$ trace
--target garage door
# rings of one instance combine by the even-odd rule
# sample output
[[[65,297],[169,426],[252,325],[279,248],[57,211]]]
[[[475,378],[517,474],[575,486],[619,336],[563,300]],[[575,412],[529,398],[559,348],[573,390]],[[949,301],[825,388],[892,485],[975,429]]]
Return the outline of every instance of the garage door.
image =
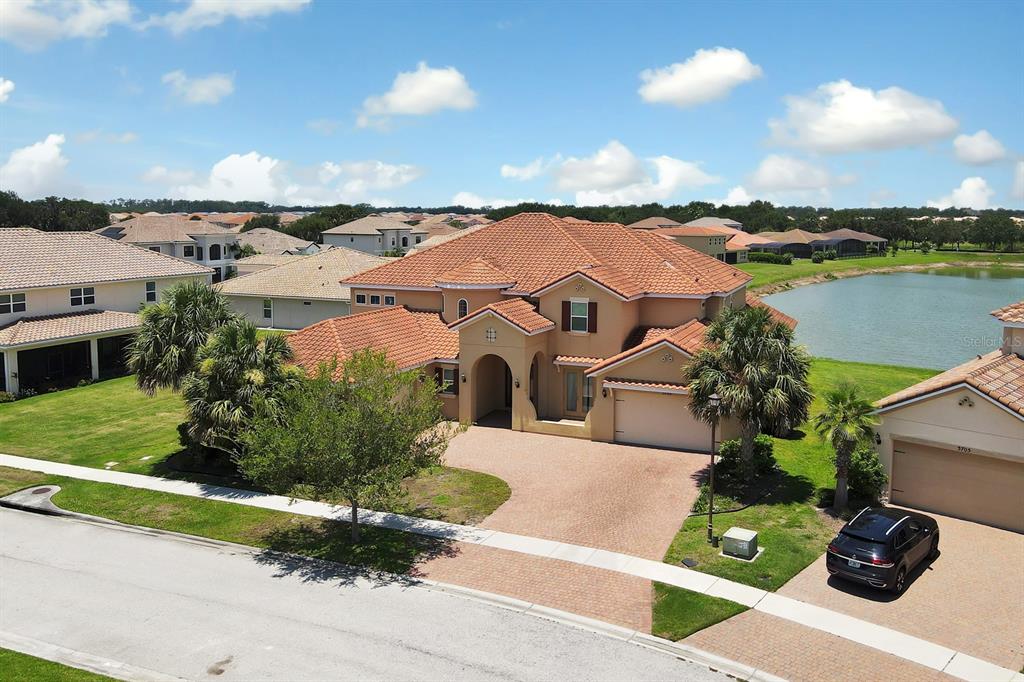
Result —
[[[892,500],[894,504],[923,509],[1013,530],[1024,532],[1024,464],[978,455],[964,454],[954,451],[897,441],[894,445],[892,485]]]
[[[615,393],[615,442],[701,451],[708,451],[710,447],[710,427],[692,417],[689,411],[688,399],[681,395],[617,389]]]

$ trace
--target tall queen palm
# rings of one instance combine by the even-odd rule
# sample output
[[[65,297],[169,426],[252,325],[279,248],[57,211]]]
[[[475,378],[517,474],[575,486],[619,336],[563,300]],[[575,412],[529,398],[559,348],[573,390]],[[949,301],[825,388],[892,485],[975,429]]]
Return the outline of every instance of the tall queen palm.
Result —
[[[741,454],[744,468],[751,473],[755,437],[766,429],[772,429],[779,423],[799,424],[809,417],[808,409],[813,397],[808,382],[810,358],[802,347],[795,344],[792,329],[773,318],[767,308],[760,306],[748,306],[740,309],[728,309],[711,322],[705,333],[705,345],[683,369],[683,377],[691,396],[691,410],[695,417],[709,423],[717,417],[736,417],[741,423]],[[721,397],[717,414],[710,404],[710,396],[717,393]]]
[[[845,508],[848,502],[848,475],[851,456],[858,444],[871,438],[873,429],[879,422],[873,414],[874,407],[869,401],[861,397],[856,386],[849,383],[844,383],[824,394],[825,409],[813,418],[814,430],[833,447],[835,454],[836,478],[836,486],[833,509],[839,511]]]

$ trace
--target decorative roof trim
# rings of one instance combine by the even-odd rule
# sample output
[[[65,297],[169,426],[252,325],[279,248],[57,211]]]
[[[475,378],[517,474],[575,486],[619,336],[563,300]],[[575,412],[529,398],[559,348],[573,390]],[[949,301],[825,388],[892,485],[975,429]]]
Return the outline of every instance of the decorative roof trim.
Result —
[[[581,361],[577,360],[569,361],[571,360],[560,360],[558,355],[552,361],[554,365],[562,366],[581,367],[586,367],[588,368],[601,361],[601,359],[594,359],[594,362]]]
[[[691,354],[667,338],[663,338],[657,342],[643,349],[628,355],[609,365],[600,368],[593,373],[594,376],[606,373],[608,371],[625,363],[630,362],[644,356],[665,345],[669,346],[684,354],[688,358],[693,358]],[[584,374],[591,374],[589,371]]]
[[[505,289],[514,286],[517,282],[508,282],[493,284],[489,283],[477,284],[450,282],[439,280],[435,280],[435,284],[437,288],[444,289],[471,290],[482,290]]]
[[[411,286],[400,286],[380,284],[362,284],[345,279],[340,281],[341,286],[346,286],[351,289],[356,288],[368,290],[395,291],[429,291],[443,293],[439,287]]]
[[[974,387],[964,381],[960,381],[954,384],[933,390],[874,410],[872,414],[883,414],[898,408],[902,408],[914,403],[941,396],[959,389],[966,389],[993,404],[1013,416],[1024,421],[1024,415]]]
[[[603,387],[614,389],[632,391],[679,395],[685,395],[689,394],[689,390],[685,387],[657,386],[648,386],[643,384],[648,382],[640,382],[634,383],[627,380],[621,380],[609,379],[602,382]]]
[[[540,296],[565,283],[575,276],[582,277],[601,289],[622,301],[628,301],[635,300],[643,296],[642,294],[631,297],[626,297],[594,279],[586,275],[584,271],[576,270],[540,288],[526,294],[533,297]]]
[[[499,314],[489,307],[485,306],[462,318],[449,325],[450,330],[457,331],[466,325],[487,316],[493,317],[527,336],[532,336],[550,331],[556,328],[556,324],[553,322],[546,326],[531,332]]]

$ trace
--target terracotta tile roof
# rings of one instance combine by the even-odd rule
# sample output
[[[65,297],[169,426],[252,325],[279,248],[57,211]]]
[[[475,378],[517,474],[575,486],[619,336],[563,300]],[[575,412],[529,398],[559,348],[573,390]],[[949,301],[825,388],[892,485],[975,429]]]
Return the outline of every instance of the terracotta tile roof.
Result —
[[[640,353],[662,342],[668,342],[683,352],[692,356],[703,346],[704,333],[707,326],[699,320],[692,320],[677,327],[668,330],[661,334],[645,332],[643,341],[637,345],[596,364],[586,371],[586,375],[599,372]]]
[[[824,232],[819,235],[821,239],[856,239],[862,241],[869,241],[876,242],[887,241],[885,238],[876,236],[871,234],[846,228],[842,228],[826,232]]]
[[[688,390],[687,386],[681,383],[665,382],[651,382],[617,378],[606,378],[602,380],[605,385],[612,384],[617,384],[623,387],[661,391],[684,393]]]
[[[1024,323],[1024,300],[1004,307],[991,312],[991,315],[1002,322],[1014,324],[1019,324]]]
[[[258,228],[238,234],[238,242],[242,245],[250,245],[261,254],[283,254],[287,252],[308,249],[314,242],[300,239],[282,232],[268,228]]]
[[[997,350],[969,361],[919,383],[885,397],[874,404],[880,408],[890,407],[911,399],[921,397],[957,385],[969,386],[992,398],[1016,413],[1024,417],[1024,358],[1012,353],[1005,354],[1001,351]]]
[[[556,355],[553,359],[553,364],[582,365],[591,366],[603,360],[603,358],[580,356]]]
[[[45,316],[22,318],[0,329],[0,347],[8,347],[41,342],[72,338],[87,335],[118,331],[130,332],[138,328],[140,322],[137,313],[96,310]]]
[[[193,235],[216,235],[233,236],[232,232],[228,229],[204,220],[192,220],[180,215],[144,215],[93,231],[109,238],[128,243],[152,243],[161,242],[194,243]]]
[[[486,261],[480,258],[475,258],[439,275],[435,283],[439,286],[452,285],[492,285],[497,288],[506,288],[515,284],[515,280]]]
[[[796,243],[808,244],[811,242],[826,239],[822,234],[809,232],[796,228],[783,232],[766,232],[758,233],[761,237],[777,243],[791,244]]]
[[[336,226],[323,232],[323,234],[364,234],[375,235],[380,234],[382,230],[411,230],[410,225],[378,214],[372,214],[365,217]]]
[[[532,334],[554,328],[555,323],[537,312],[532,304],[521,298],[512,298],[484,306],[449,325],[453,329],[471,321],[488,312],[495,314],[528,334]]]
[[[342,247],[335,247],[320,253],[303,257],[293,256],[286,263],[226,280],[216,285],[217,289],[226,295],[237,295],[336,300],[350,301],[350,289],[339,282],[345,278],[395,259],[389,259]]]
[[[761,301],[758,297],[751,294],[746,294],[746,302],[748,306],[762,307],[768,310],[774,320],[780,322],[792,329],[795,329],[798,323],[796,319]]]
[[[451,331],[437,313],[411,311],[403,307],[392,307],[354,315],[327,319],[288,335],[287,340],[294,352],[294,362],[309,372],[314,372],[320,363],[329,363],[337,357],[339,364],[356,352],[368,348],[386,352],[390,360],[396,363],[399,369],[409,369],[437,359],[455,359],[458,355],[458,333]]]
[[[727,242],[727,246],[731,244],[747,247],[751,245],[758,244],[773,243],[773,241],[761,234],[750,234],[742,232],[736,232]]]
[[[213,271],[209,268],[128,244],[119,242],[88,232],[45,232],[29,228],[0,228],[0,290],[20,289],[168,277],[206,276]]]
[[[726,241],[725,247],[727,251],[749,251],[749,247],[738,243],[733,240]]]
[[[644,229],[649,230],[672,227],[678,227],[683,224],[665,217],[650,217],[625,226],[631,229]]]
[[[516,280],[515,291],[525,293],[536,292],[577,272],[586,274],[624,297],[647,294],[701,296],[733,290],[750,282],[751,276],[710,256],[641,230],[630,230],[616,223],[569,223],[544,213],[522,213],[484,227],[472,233],[350,278],[345,284],[380,288],[391,286],[434,288],[438,276],[474,258],[481,258]]]
[[[413,248],[406,252],[406,256],[425,250],[446,242],[463,237],[476,231],[485,226],[483,225],[476,226],[459,229],[447,234],[431,236],[425,239],[420,244],[415,244]]]

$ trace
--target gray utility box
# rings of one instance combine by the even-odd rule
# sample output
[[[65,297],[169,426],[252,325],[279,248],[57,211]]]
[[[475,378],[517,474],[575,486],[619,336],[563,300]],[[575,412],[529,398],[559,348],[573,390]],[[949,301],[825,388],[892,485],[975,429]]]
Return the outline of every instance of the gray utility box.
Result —
[[[723,536],[723,552],[724,554],[747,560],[751,560],[756,556],[758,549],[758,536],[756,531],[735,527],[731,527]]]

